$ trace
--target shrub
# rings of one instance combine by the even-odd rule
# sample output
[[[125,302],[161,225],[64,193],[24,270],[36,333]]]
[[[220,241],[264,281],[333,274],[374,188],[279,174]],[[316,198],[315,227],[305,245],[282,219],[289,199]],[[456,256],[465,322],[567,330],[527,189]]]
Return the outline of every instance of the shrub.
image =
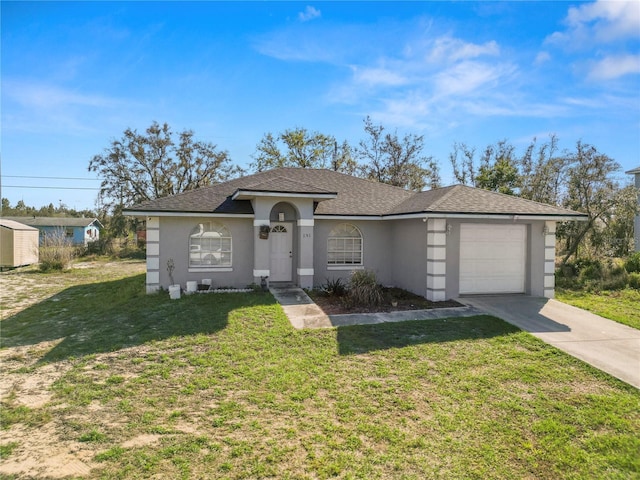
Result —
[[[87,254],[92,255],[108,255],[113,254],[113,243],[111,238],[105,236],[98,239],[87,244]]]
[[[63,270],[69,268],[75,256],[75,249],[70,239],[66,237],[65,233],[62,229],[50,232],[45,235],[39,249],[39,267],[41,271]]]
[[[343,282],[342,278],[335,278],[333,279],[327,279],[326,283],[322,286],[322,290],[329,296],[344,296],[347,292],[347,286]]]
[[[583,261],[581,265],[578,266],[580,280],[584,281],[593,280],[599,280],[603,278],[604,274],[604,269],[603,264],[597,260]]]
[[[585,289],[589,291],[610,290],[618,290],[623,289],[627,286],[628,280],[628,275],[623,264],[620,260],[609,259],[605,261],[594,259],[579,259],[562,267],[556,272],[556,286],[560,288],[581,289]]]
[[[636,252],[627,259],[624,265],[625,268],[628,273],[640,273],[640,252]]]
[[[628,274],[623,269],[622,274],[614,275],[610,275],[605,278],[599,282],[596,282],[595,287],[596,290],[621,290],[626,288],[628,281]]]
[[[378,285],[374,271],[367,270],[357,270],[352,272],[348,292],[348,301],[351,306],[379,306],[383,301],[382,288]]]
[[[633,289],[640,290],[640,273],[639,273],[634,272],[629,274],[628,279],[628,286]]]

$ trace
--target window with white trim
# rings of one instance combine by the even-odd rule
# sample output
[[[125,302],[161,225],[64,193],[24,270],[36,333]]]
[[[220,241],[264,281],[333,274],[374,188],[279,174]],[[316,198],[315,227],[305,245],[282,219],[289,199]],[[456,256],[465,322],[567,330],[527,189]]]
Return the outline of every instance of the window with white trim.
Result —
[[[329,266],[351,266],[362,265],[362,250],[363,242],[362,235],[359,229],[353,225],[344,223],[333,228],[330,233],[328,239],[327,257]]]
[[[189,267],[230,267],[232,264],[232,239],[230,231],[223,224],[216,222],[206,222],[196,225],[189,235]]]

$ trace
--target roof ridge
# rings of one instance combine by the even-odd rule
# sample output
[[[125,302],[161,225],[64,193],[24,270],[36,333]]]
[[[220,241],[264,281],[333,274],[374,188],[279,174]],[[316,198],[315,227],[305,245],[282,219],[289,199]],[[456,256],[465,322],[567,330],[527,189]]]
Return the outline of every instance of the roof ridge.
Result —
[[[525,198],[521,196],[517,195],[506,194],[501,192],[490,190],[485,189],[480,187],[475,187],[467,185],[461,184],[457,184],[446,188],[452,188],[452,192],[455,188],[453,187],[460,187],[463,189],[468,189],[501,196],[512,199],[516,199],[520,201],[538,205],[542,204],[547,206],[551,206],[555,208],[562,209],[569,211],[574,211],[565,207],[537,201]],[[450,194],[447,194],[441,197],[437,203]]]
[[[455,190],[456,190],[463,185],[458,184],[444,187],[439,187],[438,189],[445,189],[448,191],[429,206],[431,209],[435,208],[450,196],[452,195]],[[433,189],[429,191],[437,190]]]
[[[562,206],[554,205],[549,203],[536,201],[534,200],[528,199],[518,195],[514,195],[506,194],[501,192],[488,190],[482,188],[472,187],[464,185],[459,185],[468,188],[474,188],[478,190],[495,194],[508,198],[517,199],[521,201],[538,205],[542,204],[569,211],[574,211]],[[581,211],[577,213],[582,213]]]
[[[292,170],[296,171],[305,170],[312,171],[327,172],[349,178],[354,179],[361,181],[365,181],[374,184],[381,185],[386,188],[395,189],[407,193],[415,194],[421,192],[417,192],[383,182],[368,178],[356,176],[351,174],[338,171],[328,168],[315,168],[293,167],[279,167],[273,170]]]
[[[260,181],[239,187],[235,190],[251,190],[258,189],[263,185],[267,185],[280,181],[290,185],[294,188],[299,188],[301,192],[309,190],[310,191],[320,191],[328,193],[335,193],[325,188],[319,187],[310,182],[302,181],[282,175],[276,174]],[[277,192],[281,190],[273,190]]]

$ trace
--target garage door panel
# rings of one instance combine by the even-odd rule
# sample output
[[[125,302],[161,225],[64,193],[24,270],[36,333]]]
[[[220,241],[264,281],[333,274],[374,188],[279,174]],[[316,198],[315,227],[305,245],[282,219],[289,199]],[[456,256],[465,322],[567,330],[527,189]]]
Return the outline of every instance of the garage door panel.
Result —
[[[526,233],[526,227],[521,225],[462,224],[460,239],[460,282],[459,289],[461,294],[502,293],[523,293],[525,285]]]

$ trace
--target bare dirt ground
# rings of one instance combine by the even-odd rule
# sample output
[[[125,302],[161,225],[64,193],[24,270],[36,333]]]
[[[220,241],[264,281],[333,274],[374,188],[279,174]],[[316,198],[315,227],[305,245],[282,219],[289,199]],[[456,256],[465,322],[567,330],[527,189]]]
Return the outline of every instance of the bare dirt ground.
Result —
[[[24,407],[30,412],[42,412],[49,420],[34,428],[19,422],[0,430],[0,446],[16,445],[7,458],[0,458],[0,477],[19,478],[49,478],[86,477],[96,465],[92,460],[100,447],[91,443],[68,440],[79,435],[65,435],[74,426],[69,424],[69,417],[58,413],[65,411],[65,405],[54,401],[50,386],[72,367],[72,360],[37,365],[38,361],[63,338],[24,346],[8,347],[3,346],[0,350],[0,402],[4,405]],[[1,312],[0,319],[5,320],[30,307],[55,295],[71,285],[108,280],[112,278],[139,274],[145,272],[145,264],[141,261],[126,261],[106,262],[95,261],[77,263],[73,266],[77,271],[85,270],[88,275],[76,275],[68,273],[40,274],[34,266],[0,273],[0,298]],[[91,417],[104,413],[88,407],[84,414],[86,418],[73,419],[74,424],[91,423]],[[96,362],[108,362],[108,357],[115,354],[97,355]],[[155,439],[139,439],[146,443]],[[113,423],[117,422],[117,416],[113,415]],[[2,325],[0,321],[0,340]]]

